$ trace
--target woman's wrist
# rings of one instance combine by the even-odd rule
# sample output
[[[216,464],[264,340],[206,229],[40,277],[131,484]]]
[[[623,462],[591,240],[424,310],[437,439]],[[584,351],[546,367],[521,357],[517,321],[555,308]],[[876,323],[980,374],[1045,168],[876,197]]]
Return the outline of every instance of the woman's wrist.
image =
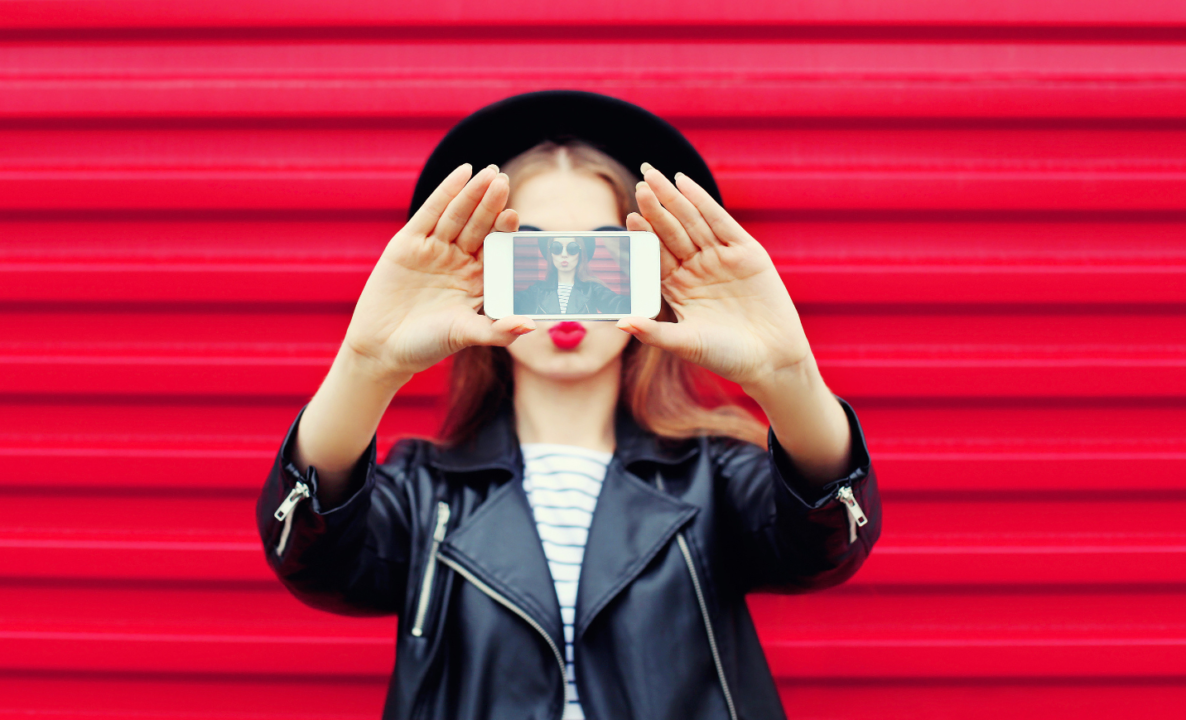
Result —
[[[760,382],[742,387],[744,391],[757,402],[769,419],[776,438],[807,479],[823,484],[845,474],[851,449],[851,434],[844,411],[824,381],[813,356],[808,355],[801,363],[770,374]]]
[[[341,345],[330,370],[331,374],[337,372],[347,383],[365,386],[369,389],[380,393],[393,395],[412,378],[414,372],[401,370],[389,367],[374,355],[360,352],[348,341]]]
[[[321,484],[319,491],[324,501],[331,505],[346,493],[346,481],[377,430],[380,420],[397,391],[411,377],[411,373],[396,374],[382,370],[369,358],[359,355],[344,343],[320,387],[306,408],[298,430],[294,461],[303,472],[311,465],[317,468]]]
[[[802,397],[818,394],[821,388],[827,389],[814,357],[809,351],[803,359],[793,364],[759,374],[754,381],[740,383],[741,389],[762,407],[767,403],[782,403],[787,401],[788,397]]]

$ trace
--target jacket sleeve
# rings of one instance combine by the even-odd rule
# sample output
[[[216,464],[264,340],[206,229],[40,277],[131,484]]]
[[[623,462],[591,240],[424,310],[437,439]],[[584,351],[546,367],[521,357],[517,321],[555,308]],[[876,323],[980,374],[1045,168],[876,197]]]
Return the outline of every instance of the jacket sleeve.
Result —
[[[618,294],[608,287],[597,282],[589,282],[586,290],[589,294],[591,307],[597,312],[606,314],[629,313],[631,309],[629,295]]]
[[[333,508],[324,507],[318,496],[318,479],[315,467],[302,474],[291,461],[299,419],[298,415],[284,441],[257,502],[257,522],[268,563],[286,587],[301,601],[316,608],[347,615],[381,615],[398,613],[404,600],[414,516],[410,511],[407,480],[413,446],[409,443],[397,444],[387,464],[376,464],[376,446],[374,438],[353,472],[350,485],[356,489],[345,502]],[[299,500],[284,521],[277,520],[275,514],[286,498]],[[302,484],[309,492],[307,498],[299,491]]]
[[[753,444],[730,442],[718,457],[718,469],[732,511],[730,552],[738,553],[730,562],[739,574],[743,591],[802,592],[830,587],[844,582],[860,568],[881,533],[881,505],[876,479],[861,427],[851,406],[838,398],[848,419],[852,438],[849,473],[822,486],[806,481],[770,429],[768,437],[769,449],[764,453]],[[850,488],[855,502],[868,521],[860,527],[838,495],[842,488]]]

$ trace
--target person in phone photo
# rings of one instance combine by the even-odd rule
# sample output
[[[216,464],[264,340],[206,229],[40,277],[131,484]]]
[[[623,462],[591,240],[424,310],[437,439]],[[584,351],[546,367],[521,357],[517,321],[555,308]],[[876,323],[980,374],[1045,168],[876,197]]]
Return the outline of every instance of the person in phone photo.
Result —
[[[596,248],[594,238],[558,237],[542,238],[538,241],[541,254],[548,261],[546,278],[515,294],[514,313],[524,315],[586,314],[605,314],[628,313],[630,309],[630,294],[619,294],[610,288],[591,270],[589,261],[593,256]]]
[[[784,719],[786,713],[745,600],[751,592],[811,592],[846,582],[862,565],[880,535],[882,503],[858,416],[826,386],[791,297],[766,249],[724,208],[714,178],[698,152],[673,126],[638,106],[592,92],[550,91],[516,96],[481,109],[454,126],[429,157],[414,190],[407,222],[386,245],[359,297],[345,337],[321,386],[288,428],[257,503],[257,521],[267,561],[285,587],[307,605],[346,615],[397,615],[395,664],[382,717],[529,720],[636,718],[693,720]],[[588,272],[594,248],[568,236],[611,228],[654,233],[660,240],[661,311],[656,319],[629,316],[614,322],[547,322],[517,314],[493,320],[483,314],[483,241],[491,232],[516,233],[529,228],[546,232],[547,277],[528,288],[516,312],[610,312],[621,300]],[[390,448],[378,448],[379,421],[414,376],[452,357],[443,425],[433,438],[404,438]],[[416,398],[392,406],[391,415],[406,429],[421,425]],[[729,380],[767,419],[761,423],[710,378]]]

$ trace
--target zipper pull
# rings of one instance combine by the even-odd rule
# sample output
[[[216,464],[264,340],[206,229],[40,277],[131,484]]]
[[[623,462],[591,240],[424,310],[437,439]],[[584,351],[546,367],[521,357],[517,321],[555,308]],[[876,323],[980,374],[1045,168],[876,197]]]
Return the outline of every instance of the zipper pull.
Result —
[[[449,504],[443,502],[438,502],[435,528],[433,534],[433,540],[426,564],[411,634],[415,637],[423,637],[424,624],[431,596],[438,556],[439,547],[445,536],[447,524],[451,513]]]
[[[850,544],[856,541],[857,531],[857,527],[863,526],[867,524],[868,520],[856,499],[850,485],[844,485],[837,489],[836,494],[837,499],[845,505],[848,513],[849,529],[849,540]]]
[[[433,539],[435,543],[439,543],[443,541],[446,533],[446,529],[451,513],[450,506],[444,502],[438,502],[438,507],[437,520],[433,535]]]
[[[284,521],[293,511],[301,501],[310,497],[310,491],[308,486],[303,482],[298,481],[292,490],[274,513],[274,518],[278,521]]]

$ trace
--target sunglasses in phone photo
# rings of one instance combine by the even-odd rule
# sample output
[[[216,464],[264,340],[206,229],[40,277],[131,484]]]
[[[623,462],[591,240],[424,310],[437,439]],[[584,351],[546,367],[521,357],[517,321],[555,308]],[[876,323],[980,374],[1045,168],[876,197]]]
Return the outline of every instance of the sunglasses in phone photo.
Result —
[[[568,242],[566,246],[558,241],[552,241],[550,245],[550,250],[552,255],[557,256],[562,255],[566,250],[568,255],[578,255],[580,251],[580,245],[575,241]]]

